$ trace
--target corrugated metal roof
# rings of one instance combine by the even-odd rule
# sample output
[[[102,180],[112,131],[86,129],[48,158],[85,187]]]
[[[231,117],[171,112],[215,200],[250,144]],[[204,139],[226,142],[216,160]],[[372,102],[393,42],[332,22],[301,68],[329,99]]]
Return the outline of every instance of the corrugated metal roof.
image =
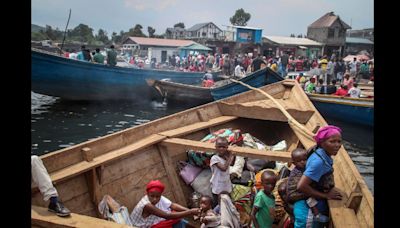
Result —
[[[137,44],[141,45],[156,46],[164,46],[177,47],[190,45],[191,44],[196,42],[190,40],[186,40],[166,39],[155,38],[137,37],[130,37],[127,39],[129,39],[136,43]]]
[[[187,46],[181,47],[178,49],[193,50],[200,50],[209,51],[213,50],[203,45],[196,43],[194,43]]]
[[[320,28],[331,27],[332,24],[338,19],[345,29],[351,29],[351,27],[339,18],[340,17],[336,15],[332,12],[328,12],[328,13],[324,15],[320,18],[314,22],[309,26],[307,27],[312,28]]]
[[[191,28],[187,29],[187,31],[196,31],[201,28],[204,27],[204,26],[210,24],[208,23],[213,23],[211,22],[207,22],[205,23],[201,23],[193,25]]]
[[[246,29],[257,30],[262,30],[262,28],[251,27],[245,26],[233,26],[231,27],[238,28]]]
[[[350,43],[365,44],[373,44],[375,43],[370,40],[364,38],[352,37],[346,37],[346,43]]]
[[[279,44],[289,45],[302,46],[322,46],[322,44],[320,43],[307,38],[288,37],[278,36],[264,36],[262,37],[272,42]]]

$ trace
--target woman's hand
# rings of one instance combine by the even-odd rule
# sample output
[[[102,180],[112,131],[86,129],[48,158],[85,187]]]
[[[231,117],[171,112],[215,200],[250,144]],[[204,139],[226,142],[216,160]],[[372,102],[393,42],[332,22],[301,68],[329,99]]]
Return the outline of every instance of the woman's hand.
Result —
[[[337,200],[341,200],[342,198],[342,196],[340,192],[334,188],[332,188],[327,194],[326,198],[328,199]]]

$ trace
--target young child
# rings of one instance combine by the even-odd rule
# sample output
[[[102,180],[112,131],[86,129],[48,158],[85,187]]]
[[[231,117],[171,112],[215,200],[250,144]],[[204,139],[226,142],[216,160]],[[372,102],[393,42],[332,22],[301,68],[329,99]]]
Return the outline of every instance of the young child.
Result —
[[[314,220],[321,222],[327,222],[330,220],[327,216],[320,214],[316,206],[317,200],[311,197],[309,197],[305,194],[297,190],[297,185],[300,179],[303,174],[307,160],[307,154],[306,150],[300,148],[296,148],[296,149],[292,151],[291,155],[293,163],[296,167],[292,170],[288,179],[287,190],[287,195],[288,203],[292,204],[301,199],[306,199],[307,204],[311,209],[314,216]]]
[[[215,144],[217,154],[212,156],[210,161],[210,165],[212,173],[212,176],[210,180],[212,193],[213,195],[214,205],[219,204],[218,196],[222,193],[227,193],[229,194],[232,190],[232,185],[230,177],[229,168],[234,158],[231,152],[227,150],[228,146],[228,139],[221,137],[217,137]]]
[[[272,193],[272,192],[276,185],[277,177],[274,172],[269,170],[265,170],[262,175],[261,180],[264,190],[258,192],[255,198],[254,203],[253,209],[251,215],[253,223],[253,227],[257,228],[261,227],[263,228],[268,227],[266,228],[271,228],[274,220],[275,212],[275,198]]]
[[[215,213],[212,209],[212,198],[209,196],[202,196],[200,200],[200,207],[201,211],[200,218],[200,222],[202,223],[200,228],[217,227],[220,225],[220,216]]]
[[[279,181],[281,183],[277,183],[278,192],[283,202],[283,206],[286,212],[289,216],[287,220],[284,223],[283,228],[289,228],[289,227],[293,228],[294,226],[294,222],[293,205],[288,203],[287,200],[287,186],[288,178],[284,178]]]

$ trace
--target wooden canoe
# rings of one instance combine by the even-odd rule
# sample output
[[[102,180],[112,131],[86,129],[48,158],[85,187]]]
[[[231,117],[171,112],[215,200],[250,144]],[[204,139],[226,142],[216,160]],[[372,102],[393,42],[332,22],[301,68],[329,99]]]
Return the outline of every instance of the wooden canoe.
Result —
[[[169,70],[145,69],[132,68],[99,64],[66,58],[61,56],[32,48],[31,53],[31,74],[32,90],[37,93],[58,97],[69,100],[137,100],[135,101],[149,100],[152,90],[146,83],[145,79],[151,78],[160,80],[165,78],[169,78],[176,82],[191,84],[200,84],[204,73],[202,72],[185,72]],[[215,78],[220,72],[212,72]]]
[[[285,162],[290,160],[290,151],[298,147],[310,148],[315,143],[288,123],[288,118],[268,99],[258,91],[250,91],[234,96],[190,109],[137,126],[44,155],[41,157],[64,203],[73,213],[69,218],[60,218],[45,211],[47,206],[36,186],[32,186],[32,214],[31,219],[33,227],[112,227],[108,221],[98,218],[97,206],[104,194],[109,194],[131,211],[144,194],[144,187],[151,179],[159,179],[166,184],[165,196],[183,205],[188,205],[189,197],[192,191],[177,174],[176,161],[187,159],[186,149],[214,151],[214,144],[198,141],[211,132],[226,127],[237,128],[250,133],[270,146],[283,139],[287,142],[287,152],[263,151],[239,147],[228,147],[234,154],[246,157],[259,158]],[[334,160],[334,176],[336,184],[344,196],[341,201],[328,201],[330,209],[332,226],[344,228],[357,227],[374,227],[374,206],[373,197],[365,182],[343,146]],[[327,124],[295,80],[285,80],[260,88],[273,97],[303,126],[311,132]]]
[[[190,104],[194,106],[210,102],[214,100],[211,94],[210,87],[205,87],[174,82],[171,81],[147,79],[147,84],[155,89],[160,96],[167,99],[168,103],[185,103]]]
[[[148,79],[146,80],[148,85],[154,87],[159,96],[167,99],[168,103],[186,103],[194,106],[207,103],[216,100],[231,96],[248,90],[248,88],[233,82],[227,77],[223,77],[226,79],[217,81],[213,87],[207,88],[201,86],[191,85],[169,81]],[[265,67],[259,70],[239,79],[238,80],[254,87],[259,87],[279,81],[283,80],[282,77],[268,68]]]
[[[285,79],[277,73],[272,70],[268,67],[264,67],[240,79],[243,82],[254,87],[259,87],[281,81]],[[241,93],[249,90],[250,89],[240,84],[234,83],[229,83],[219,86],[217,82],[215,86],[211,90],[211,94],[215,100],[222,99],[233,95]]]
[[[374,98],[354,98],[338,96],[333,95],[313,94],[308,94],[310,99],[321,114],[324,116],[341,120],[346,122],[358,124],[370,127],[374,125]]]

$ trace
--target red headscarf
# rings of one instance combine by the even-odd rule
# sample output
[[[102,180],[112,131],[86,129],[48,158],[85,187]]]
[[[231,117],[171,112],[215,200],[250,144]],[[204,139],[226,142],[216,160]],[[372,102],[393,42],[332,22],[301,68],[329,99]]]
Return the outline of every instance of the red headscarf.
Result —
[[[161,181],[157,180],[153,180],[151,181],[147,184],[146,189],[147,193],[155,191],[162,193],[163,192],[165,188],[164,184]]]
[[[320,145],[322,141],[323,141],[333,135],[339,134],[340,135],[342,131],[341,129],[335,126],[331,125],[327,125],[319,129],[317,133],[314,137],[315,140],[318,145]]]

